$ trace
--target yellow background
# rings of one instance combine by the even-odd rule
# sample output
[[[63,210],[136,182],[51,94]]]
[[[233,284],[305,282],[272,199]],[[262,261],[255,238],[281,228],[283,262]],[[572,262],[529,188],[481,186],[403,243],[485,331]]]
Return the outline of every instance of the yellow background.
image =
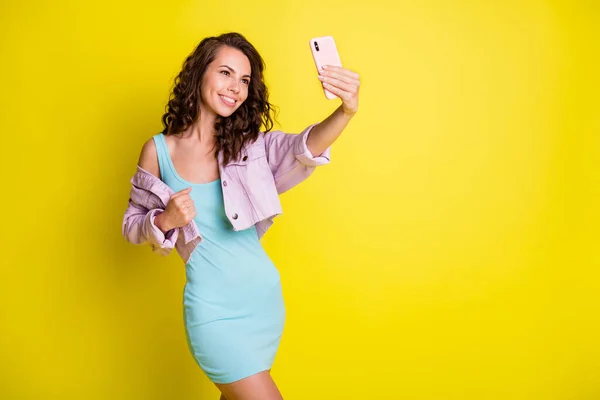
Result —
[[[218,392],[195,364],[186,346],[182,318],[183,264],[175,252],[165,259],[123,240],[120,226],[141,144],[162,129],[160,121],[174,77],[185,58],[203,37],[230,31],[241,31],[257,48],[267,63],[266,77],[283,131],[296,132],[324,118],[340,104],[324,98],[307,44],[311,36],[334,35],[345,67],[361,73],[360,111],[332,148],[332,164],[319,168],[309,180],[281,197],[285,213],[262,240],[281,273],[289,318],[272,373],[286,399],[506,399],[583,400],[600,398],[600,253],[599,248],[600,154],[599,3],[595,1],[268,1],[256,3],[244,1],[95,1],[2,1],[0,75],[2,124],[0,168],[3,177],[2,258],[0,301],[0,395],[1,399],[218,399]]]

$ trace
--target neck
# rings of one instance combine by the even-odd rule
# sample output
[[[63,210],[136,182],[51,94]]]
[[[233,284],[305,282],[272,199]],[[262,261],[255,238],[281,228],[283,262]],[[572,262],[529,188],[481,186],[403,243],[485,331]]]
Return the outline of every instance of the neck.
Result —
[[[216,117],[215,119],[214,115],[212,118],[199,118],[197,122],[191,126],[191,136],[197,139],[201,144],[206,145],[210,145],[214,144],[216,140],[214,126]]]
[[[197,140],[202,146],[213,147],[216,142],[214,126],[216,119],[216,115],[205,111],[201,109],[199,113],[199,119],[193,124],[183,133],[183,137]]]
[[[215,132],[214,127],[216,119],[216,114],[205,109],[204,104],[200,101],[199,108],[199,117],[197,121],[193,126],[192,132],[194,137],[198,139],[201,144],[206,145],[213,146],[216,141],[215,136]]]

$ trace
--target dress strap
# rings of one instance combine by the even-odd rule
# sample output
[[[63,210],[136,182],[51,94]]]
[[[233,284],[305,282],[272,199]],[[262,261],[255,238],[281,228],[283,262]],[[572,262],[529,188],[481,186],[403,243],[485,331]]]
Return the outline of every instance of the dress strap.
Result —
[[[169,163],[169,158],[170,158],[167,145],[166,146],[166,141],[162,132],[152,137],[154,138],[156,148],[159,165],[161,180],[165,181],[165,175],[168,174],[169,168],[168,169]]]

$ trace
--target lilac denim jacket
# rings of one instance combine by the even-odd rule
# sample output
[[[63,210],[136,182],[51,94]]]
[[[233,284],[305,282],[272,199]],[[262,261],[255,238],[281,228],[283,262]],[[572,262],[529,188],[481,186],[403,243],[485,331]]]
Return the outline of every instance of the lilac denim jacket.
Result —
[[[328,164],[330,160],[330,146],[321,155],[314,157],[311,153],[306,144],[309,133],[316,124],[312,124],[299,134],[285,133],[279,130],[266,133],[260,132],[258,139],[242,149],[242,157],[226,166],[222,167],[222,153],[218,158],[223,193],[225,212],[235,231],[247,229],[255,225],[260,239],[273,223],[273,218],[283,213],[279,199],[279,195],[295,186],[310,176],[317,166]],[[127,241],[134,244],[150,243],[153,251],[166,256],[174,247],[186,263],[195,248],[203,239],[194,220],[182,227],[173,229],[164,234],[154,223],[156,216],[163,212],[171,196],[175,192],[161,180],[138,165],[136,174],[129,180],[132,184],[128,205],[123,218],[122,233]]]

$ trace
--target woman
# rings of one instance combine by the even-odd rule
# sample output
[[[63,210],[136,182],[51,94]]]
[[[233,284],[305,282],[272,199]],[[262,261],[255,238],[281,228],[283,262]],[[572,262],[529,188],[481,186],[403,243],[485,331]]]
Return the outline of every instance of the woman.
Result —
[[[183,314],[189,348],[198,364],[227,400],[282,399],[281,395],[269,373],[282,335],[285,316],[279,273],[258,241],[273,222],[273,218],[282,213],[278,196],[307,178],[317,166],[329,163],[330,147],[357,111],[359,75],[341,67],[327,67],[318,75],[325,88],[343,100],[341,106],[322,122],[310,125],[299,135],[272,130],[272,109],[263,77],[264,62],[254,47],[240,34],[228,33],[204,39],[186,60],[176,80],[167,111],[162,118],[165,129],[143,145],[123,222],[123,236],[134,244],[149,243],[156,252],[166,256],[174,247],[185,262],[186,272]]]

